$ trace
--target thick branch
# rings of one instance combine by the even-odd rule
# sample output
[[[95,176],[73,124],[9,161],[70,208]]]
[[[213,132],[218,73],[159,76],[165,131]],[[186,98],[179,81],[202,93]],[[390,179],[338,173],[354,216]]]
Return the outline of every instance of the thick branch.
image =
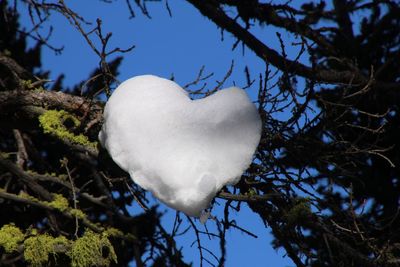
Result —
[[[53,198],[51,194],[44,188],[35,181],[21,169],[16,165],[10,161],[5,159],[0,153],[0,168],[6,169],[7,170],[18,177],[32,190],[38,194],[44,199],[49,201]]]
[[[0,92],[0,104],[0,114],[4,114],[6,112],[14,111],[26,106],[46,107],[46,109],[63,109],[70,112],[84,114],[90,111],[95,111],[100,112],[103,110],[101,103],[82,97],[70,95],[62,92],[58,92],[43,90],[27,90],[21,91],[13,90],[9,91]]]
[[[253,18],[258,20],[258,21],[267,23],[283,29],[296,34],[300,34],[314,42],[325,49],[331,56],[336,54],[335,47],[330,44],[323,35],[321,35],[318,31],[311,28],[306,22],[302,21],[298,21],[293,17],[286,17],[280,16],[276,10],[277,6],[272,4],[266,3],[260,3],[256,1],[253,1],[250,7],[249,3],[242,1],[235,1],[225,0],[223,1],[219,1],[229,5],[237,7],[239,15],[244,19],[249,19]],[[289,13],[296,13],[297,10],[291,9],[286,5],[284,6]],[[240,11],[243,9],[244,10],[244,14]]]
[[[257,54],[260,58],[281,70],[287,71],[318,82],[336,84],[334,83],[347,84],[364,84],[368,82],[368,78],[358,72],[352,71],[341,71],[327,70],[319,68],[312,68],[300,63],[300,62],[287,59],[263,43],[247,30],[240,25],[233,19],[226,15],[226,13],[222,10],[217,1],[213,0],[186,0],[198,9],[202,14],[210,19],[218,26],[232,33],[237,38],[243,42],[246,46]],[[400,89],[400,84],[398,83],[375,82],[375,85],[381,89]]]
[[[33,199],[23,197],[0,190],[0,198],[5,199],[11,200],[17,202],[30,205],[46,210],[54,212],[58,212],[62,214],[64,216],[70,219],[74,219],[75,217],[71,214],[66,211],[65,212],[61,212],[61,211],[49,205],[47,205],[38,201],[34,201]],[[104,229],[93,223],[89,220],[86,218],[80,218],[83,224],[88,227],[92,230],[98,233],[105,231],[104,230]]]
[[[75,96],[64,93],[44,90],[26,90],[22,91],[16,90],[8,91],[0,92],[0,116],[0,122],[4,122],[4,126],[11,128],[37,128],[38,124],[37,118],[48,109],[66,110],[73,114],[85,117],[86,121],[100,121],[103,108],[100,103],[83,97]],[[75,151],[86,153],[96,157],[98,152],[95,148],[74,143],[66,139],[61,141],[67,146],[71,148]]]
[[[225,192],[220,192],[218,195],[218,197],[226,200],[230,200],[242,202],[261,202],[265,201],[270,200],[275,197],[278,197],[279,195],[280,194],[275,194],[255,195],[250,195],[236,194],[232,194]]]

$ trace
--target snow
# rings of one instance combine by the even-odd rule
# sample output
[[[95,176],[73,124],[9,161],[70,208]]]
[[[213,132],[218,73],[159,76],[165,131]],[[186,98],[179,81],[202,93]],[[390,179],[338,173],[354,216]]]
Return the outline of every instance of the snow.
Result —
[[[150,192],[165,204],[190,216],[199,217],[204,209],[208,208],[212,199],[223,186],[237,184],[243,172],[249,167],[261,136],[261,121],[256,108],[243,89],[233,87],[219,91],[203,99],[191,100],[187,92],[173,81],[150,75],[135,76],[124,82],[115,90],[105,106],[103,127],[99,135],[100,143],[106,148],[113,159],[122,169],[129,173],[134,182]]]

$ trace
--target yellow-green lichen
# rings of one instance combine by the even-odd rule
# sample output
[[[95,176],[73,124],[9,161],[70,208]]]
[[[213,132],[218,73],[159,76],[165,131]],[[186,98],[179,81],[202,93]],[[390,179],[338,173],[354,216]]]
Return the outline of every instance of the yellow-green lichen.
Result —
[[[69,247],[71,242],[63,236],[57,237],[55,238],[46,234],[39,234],[41,235],[34,236],[27,238],[24,242],[24,256],[25,260],[33,266],[42,266],[47,263],[48,263],[50,254],[55,257],[57,253],[57,249],[60,247],[64,247],[64,249]]]
[[[45,90],[42,86],[36,87],[35,88],[35,83],[30,80],[22,80],[21,82],[21,86],[24,88],[31,90],[33,89],[36,92],[40,92]]]
[[[10,50],[6,49],[5,48],[2,52],[4,55],[10,57],[12,54]]]
[[[308,198],[300,198],[300,197],[295,199],[295,201],[294,205],[290,208],[288,212],[286,212],[284,217],[289,225],[296,225],[301,224],[307,220],[308,220],[312,213],[310,199]]]
[[[37,203],[41,203],[42,202],[38,199],[34,197],[23,191],[19,191],[21,192],[17,195],[21,198],[27,199]]]
[[[66,174],[58,174],[54,172],[50,172],[52,173],[46,173],[43,175],[48,176],[55,177],[63,181],[66,181],[68,179],[68,175]]]
[[[66,211],[69,207],[69,205],[68,201],[63,195],[59,194],[53,194],[53,201],[49,202],[48,205],[49,206],[54,208],[57,209],[62,212]]]
[[[0,247],[3,247],[6,253],[11,253],[18,250],[18,247],[20,243],[24,240],[24,235],[19,228],[12,224],[8,224],[3,226],[0,230]]]
[[[87,230],[83,236],[75,241],[72,247],[70,255],[72,262],[73,267],[100,266],[108,266],[113,262],[117,263],[117,258],[113,247],[106,235],[102,234],[95,233],[89,230]]]
[[[129,233],[125,233],[121,231],[118,229],[111,227],[109,227],[105,229],[105,230],[102,234],[107,237],[113,237],[120,238],[122,237],[128,240],[137,240],[137,239],[133,234]]]
[[[53,194],[53,201],[50,202],[46,201],[42,201],[34,197],[23,191],[22,191],[17,195],[21,198],[27,199],[33,202],[37,203],[56,209],[61,211],[62,212],[67,210],[69,206],[68,205],[68,200],[65,198],[60,194]]]
[[[246,196],[253,196],[257,195],[257,193],[255,189],[253,188],[248,188],[250,189],[246,192],[245,193]]]
[[[124,233],[118,229],[112,227],[108,227],[103,233],[104,235],[114,237],[119,237],[124,236]]]
[[[14,153],[0,152],[0,157],[2,157],[4,159],[10,159],[11,155],[15,154]]]
[[[45,91],[45,89],[41,86],[37,87],[34,89],[34,92],[39,93]]]
[[[63,195],[59,194],[53,194],[53,200],[49,202],[47,201],[42,201],[22,191],[21,191],[18,196],[22,198],[28,199],[33,202],[42,204],[43,205],[59,210],[61,212],[65,212],[70,214],[71,216],[76,217],[79,219],[85,219],[86,217],[85,213],[82,210],[69,207],[69,203],[68,201]]]
[[[42,174],[32,170],[26,170],[25,172],[29,174],[35,175],[48,176],[57,178],[64,181],[67,180],[68,176],[65,174],[58,174],[55,172],[46,172]]]
[[[21,86],[28,89],[32,89],[34,88],[32,80],[22,80],[21,82]]]
[[[45,133],[54,135],[59,138],[63,140],[67,140],[73,143],[91,147],[95,148],[98,144],[95,142],[90,142],[86,136],[82,134],[76,135],[68,130],[64,123],[68,121],[75,128],[80,126],[80,121],[76,117],[69,113],[63,110],[58,111],[56,110],[48,110],[39,116],[39,121],[40,125]]]
[[[69,214],[73,216],[74,217],[78,217],[76,218],[82,219],[86,218],[86,217],[85,213],[81,210],[79,209],[75,209],[73,208],[69,210]]]

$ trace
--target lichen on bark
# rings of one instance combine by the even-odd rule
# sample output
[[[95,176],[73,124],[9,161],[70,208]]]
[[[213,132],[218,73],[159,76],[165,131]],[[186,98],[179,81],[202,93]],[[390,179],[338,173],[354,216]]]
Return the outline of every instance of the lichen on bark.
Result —
[[[310,199],[308,198],[303,198],[299,197],[295,199],[295,202],[293,206],[285,213],[283,217],[287,221],[288,225],[294,225],[301,224],[302,222],[307,220],[312,214]]]
[[[67,122],[71,123],[73,128],[79,127],[81,123],[76,117],[64,110],[48,110],[39,116],[39,122],[42,129],[44,133],[53,135],[60,139],[65,140],[65,139],[73,143],[91,147],[95,148],[97,144],[96,142],[90,142],[86,135],[80,134],[77,135],[69,131],[65,125]]]
[[[50,254],[55,258],[57,254],[56,248],[60,246],[67,248],[71,245],[71,241],[70,241],[63,236],[57,237],[53,237],[46,234],[39,234],[41,235],[32,236],[28,238],[24,241],[24,259],[34,267],[38,267],[42,266],[47,263],[48,263]]]
[[[53,201],[49,202],[48,205],[49,206],[57,209],[61,211],[62,212],[66,211],[69,207],[69,204],[67,199],[60,194],[53,194]]]
[[[70,256],[72,261],[72,267],[99,266],[109,266],[113,262],[117,263],[117,257],[115,253],[114,249],[108,238],[108,235],[105,233],[100,234],[94,232],[90,230],[86,230],[85,234],[80,238],[75,241],[71,250]]]
[[[112,262],[117,263],[117,256],[111,243],[108,237],[124,234],[115,228],[110,228],[101,233],[96,233],[86,228],[84,235],[74,240],[70,240],[63,236],[54,237],[47,234],[39,234],[36,229],[31,229],[25,234],[17,227],[12,224],[6,224],[0,230],[0,247],[3,247],[5,253],[12,253],[23,248],[23,255],[27,264],[34,267],[48,266],[52,256],[57,263],[57,257],[63,254],[69,258],[71,266],[76,267],[99,266],[109,266]]]
[[[24,235],[20,229],[13,224],[8,224],[3,226],[0,230],[0,247],[3,247],[5,252],[7,253],[11,253],[18,250],[19,245],[21,244],[24,239]]]

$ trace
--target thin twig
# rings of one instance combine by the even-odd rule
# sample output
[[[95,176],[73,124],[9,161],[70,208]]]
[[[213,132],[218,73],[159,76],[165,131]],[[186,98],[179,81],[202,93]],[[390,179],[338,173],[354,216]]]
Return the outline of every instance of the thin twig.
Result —
[[[72,192],[74,209],[78,210],[77,203],[77,198],[75,190],[75,186],[68,166],[68,159],[64,157],[65,158],[60,161],[61,162],[61,166],[65,168],[71,185],[71,190]],[[75,232],[74,234],[77,239],[78,237],[79,223],[77,215],[75,213]]]

